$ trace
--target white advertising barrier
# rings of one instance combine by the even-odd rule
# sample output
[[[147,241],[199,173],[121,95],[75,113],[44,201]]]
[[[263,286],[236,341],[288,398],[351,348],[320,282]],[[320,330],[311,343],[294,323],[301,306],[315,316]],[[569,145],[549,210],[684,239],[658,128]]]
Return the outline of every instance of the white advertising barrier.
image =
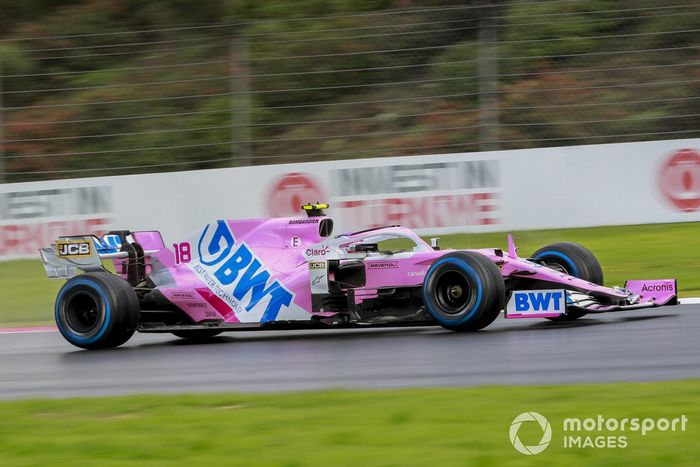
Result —
[[[336,233],[390,224],[401,224],[426,233],[474,232],[694,221],[700,220],[700,139],[453,154],[365,159],[111,177],[88,178],[0,185],[0,259],[36,257],[36,250],[62,235],[105,231],[110,229],[161,230],[167,243],[182,239],[198,227],[214,219],[301,215],[299,206],[305,202],[326,201],[332,203],[329,212],[336,220]]]

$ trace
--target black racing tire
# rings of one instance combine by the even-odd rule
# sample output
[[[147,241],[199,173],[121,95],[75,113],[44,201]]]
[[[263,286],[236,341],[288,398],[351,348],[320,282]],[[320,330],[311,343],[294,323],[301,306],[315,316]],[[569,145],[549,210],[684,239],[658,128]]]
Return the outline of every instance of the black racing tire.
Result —
[[[194,329],[196,330],[191,330],[173,331],[172,334],[180,338],[185,339],[198,340],[202,340],[217,336],[223,332],[222,330],[212,329]]]
[[[536,260],[541,261],[547,266],[561,271],[572,276],[579,278],[598,285],[603,285],[604,281],[604,276],[600,263],[592,252],[588,249],[580,244],[567,242],[559,242],[542,247],[533,254],[532,258]],[[553,321],[571,321],[577,319],[586,315],[586,312],[578,310],[571,310],[564,315],[554,318],[548,318]]]
[[[444,328],[455,331],[475,331],[483,328],[492,323],[503,309],[505,300],[505,284],[500,270],[495,263],[483,255],[475,252],[453,252],[440,257],[431,265],[426,274],[423,287],[423,297],[427,312]]]
[[[138,324],[140,309],[138,297],[132,287],[122,278],[107,272],[90,272],[73,277],[59,290],[55,305],[55,318],[59,331],[68,342],[83,349],[98,349],[118,347],[127,341],[134,333]]]

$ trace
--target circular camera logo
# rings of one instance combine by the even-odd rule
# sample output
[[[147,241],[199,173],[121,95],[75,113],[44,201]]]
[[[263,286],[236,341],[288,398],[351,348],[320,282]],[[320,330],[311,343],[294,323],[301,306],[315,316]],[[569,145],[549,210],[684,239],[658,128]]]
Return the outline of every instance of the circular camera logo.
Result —
[[[326,198],[320,185],[310,175],[302,173],[288,173],[279,177],[273,182],[269,191],[267,201],[269,214],[273,217],[284,217],[300,215],[302,204],[310,202],[323,202]]]
[[[547,448],[551,440],[552,432],[550,424],[544,416],[536,412],[526,412],[518,415],[513,421],[510,427],[509,434],[510,440],[514,448],[519,452],[526,455],[532,455],[539,454]],[[542,431],[542,435],[538,444],[525,446],[518,436],[521,426],[526,422],[535,422],[537,423]],[[529,423],[525,426],[535,426],[531,423]]]
[[[686,212],[694,212],[700,209],[700,153],[692,149],[682,149],[674,153],[665,161],[660,173],[659,179],[661,191],[671,205],[679,211]]]

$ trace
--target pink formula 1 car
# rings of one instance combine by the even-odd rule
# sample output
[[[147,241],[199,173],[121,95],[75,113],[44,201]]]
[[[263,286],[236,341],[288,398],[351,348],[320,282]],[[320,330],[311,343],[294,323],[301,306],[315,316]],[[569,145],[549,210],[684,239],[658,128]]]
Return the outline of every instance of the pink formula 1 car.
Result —
[[[677,304],[676,280],[628,281],[624,287],[604,287],[601,266],[590,251],[575,243],[557,243],[541,248],[530,259],[520,258],[510,236],[507,252],[497,248],[474,250],[440,250],[435,239],[432,246],[406,227],[390,226],[332,236],[333,220],[324,214],[325,204],[304,205],[307,217],[248,220],[219,220],[205,226],[188,239],[167,247],[158,231],[114,231],[100,238],[92,236],[62,237],[40,252],[49,277],[68,279],[56,298],[55,317],[60,332],[71,344],[88,349],[115,347],[124,343],[136,332],[168,332],[183,338],[204,338],[233,330],[390,325],[440,325],[453,331],[474,331],[488,326],[504,309],[506,318],[547,318],[555,320],[573,320],[587,314]],[[107,272],[102,261],[111,260],[117,273]]]

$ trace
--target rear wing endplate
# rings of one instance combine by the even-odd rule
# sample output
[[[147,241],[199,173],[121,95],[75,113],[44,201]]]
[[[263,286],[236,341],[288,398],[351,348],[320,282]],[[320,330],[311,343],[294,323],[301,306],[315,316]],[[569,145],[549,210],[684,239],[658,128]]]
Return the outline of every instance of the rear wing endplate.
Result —
[[[40,249],[39,251],[46,273],[49,278],[69,278],[78,274],[78,269],[85,272],[104,271],[105,269],[93,239],[97,237],[90,236],[67,236],[59,237],[54,244],[49,247]]]
[[[48,278],[61,278],[65,279],[73,277],[78,274],[78,270],[85,272],[106,271],[102,260],[124,260],[129,261],[129,246],[137,244],[133,241],[131,232],[120,232],[122,238],[115,242],[109,242],[110,237],[116,237],[120,235],[107,235],[101,239],[93,235],[71,236],[61,236],[50,246],[39,250],[40,255]],[[137,261],[144,266],[143,258],[156,254],[159,250],[144,250],[139,246],[139,255],[142,259]]]

